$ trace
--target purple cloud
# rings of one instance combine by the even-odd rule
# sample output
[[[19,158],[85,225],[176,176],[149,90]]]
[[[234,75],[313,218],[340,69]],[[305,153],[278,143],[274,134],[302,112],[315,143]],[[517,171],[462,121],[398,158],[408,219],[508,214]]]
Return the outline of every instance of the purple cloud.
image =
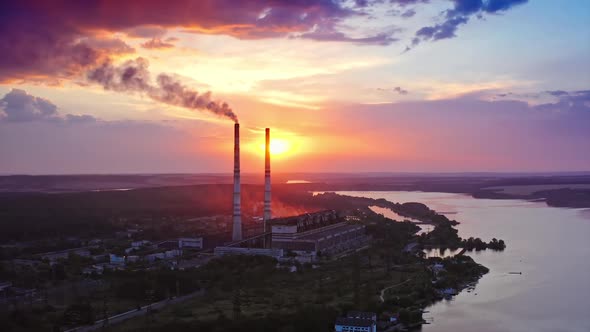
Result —
[[[0,117],[3,121],[14,122],[22,122],[42,120],[42,121],[59,119],[59,115],[57,111],[57,106],[52,103],[48,100],[30,95],[26,91],[19,89],[13,89],[0,100],[0,109],[2,112]]]
[[[46,99],[28,94],[25,90],[17,89],[13,89],[0,100],[0,121],[9,122],[33,122],[40,121],[63,122],[93,122],[97,120],[89,115],[77,115],[67,114],[63,117],[58,111],[57,106],[50,101]]]
[[[159,38],[155,37],[141,44],[142,47],[148,49],[160,49],[173,48],[174,46],[175,45],[167,40],[162,40]]]
[[[411,44],[416,45],[422,41],[427,40],[431,40],[436,41],[438,40],[456,37],[456,32],[459,26],[468,22],[469,17],[459,16],[447,20],[440,24],[432,26],[422,28],[416,32],[416,36],[413,40]]]
[[[454,5],[452,9],[447,10],[441,13],[445,19],[440,23],[429,26],[423,27],[416,32],[415,36],[412,40],[412,46],[415,46],[424,41],[434,41],[456,37],[456,33],[460,25],[466,24],[473,15],[481,19],[484,13],[491,14],[496,14],[511,9],[512,7],[526,3],[529,0],[489,0],[485,1],[481,0],[453,0]],[[407,47],[406,51],[411,49]]]
[[[536,109],[548,111],[567,112],[578,112],[584,114],[588,119],[590,124],[590,90],[584,90],[568,92],[560,90],[546,92],[551,95],[558,98],[556,102],[542,104],[535,107]]]
[[[398,86],[399,87],[396,87],[392,90],[400,94],[401,95],[407,95],[408,93],[408,91]]]
[[[176,1],[133,1],[115,2],[103,0],[95,0],[80,2],[54,2],[50,3],[25,1],[0,1],[0,82],[11,82],[26,79],[58,81],[62,79],[75,77],[106,60],[113,54],[132,53],[133,49],[119,40],[106,40],[99,38],[104,31],[115,32],[125,32],[132,36],[148,36],[152,38],[162,38],[164,29],[182,27],[204,33],[229,35],[239,38],[265,38],[283,36],[293,32],[306,32],[318,24],[335,23],[345,18],[363,13],[345,7],[338,1],[315,0],[305,1],[268,0],[264,1],[237,1],[227,0],[205,1],[180,0]],[[155,42],[145,46],[155,46]]]
[[[409,18],[415,16],[416,12],[414,9],[411,9],[404,11],[400,16],[404,18]]]
[[[49,5],[42,1],[0,1],[0,82],[10,82],[26,80],[57,80],[77,77],[107,60],[114,54],[134,53],[134,49],[118,39],[104,39],[104,32],[122,32],[131,37],[152,38],[142,45],[147,48],[160,48],[171,47],[172,43],[163,39],[168,29],[181,28],[190,32],[227,35],[242,39],[255,39],[293,36],[321,41],[336,41],[368,45],[389,45],[399,40],[390,31],[358,37],[349,35],[338,28],[344,20],[354,17],[369,17],[367,7],[385,3],[400,10],[401,17],[413,17],[417,10],[408,6],[426,4],[427,0],[359,0],[352,4],[343,0],[272,0],[250,1],[219,0],[211,1],[182,0],[165,2],[132,0],[120,2],[102,0],[54,2]],[[412,46],[424,41],[433,41],[455,37],[459,26],[467,23],[471,15],[494,14],[505,11],[527,0],[453,0],[453,8],[443,12],[444,21],[419,29],[414,37]]]
[[[326,28],[318,29],[314,31],[302,34],[298,38],[315,40],[318,41],[343,42],[368,45],[374,45],[387,46],[399,40],[399,39],[393,36],[393,33],[383,32],[375,35],[364,37],[351,37],[341,32],[334,30],[331,26]]]
[[[409,92],[406,90],[398,86],[391,89],[377,88],[377,90],[382,91],[389,91],[397,93],[401,95],[407,95]]]
[[[552,91],[546,91],[546,93],[556,97],[567,95],[569,95],[569,93],[565,91],[561,90],[554,90]]]

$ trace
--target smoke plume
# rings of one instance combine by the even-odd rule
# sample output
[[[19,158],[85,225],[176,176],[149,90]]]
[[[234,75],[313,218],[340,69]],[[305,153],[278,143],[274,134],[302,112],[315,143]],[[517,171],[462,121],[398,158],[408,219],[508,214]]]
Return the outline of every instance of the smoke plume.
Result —
[[[237,123],[238,121],[237,117],[227,103],[212,100],[210,92],[201,93],[185,85],[178,80],[171,76],[166,74],[159,74],[156,79],[156,85],[152,84],[150,77],[149,64],[146,59],[140,57],[134,60],[129,60],[119,66],[115,66],[109,61],[90,71],[87,77],[90,81],[102,85],[104,89],[122,92],[134,92],[143,94],[156,101],[189,109],[206,110],[220,116],[228,118]]]

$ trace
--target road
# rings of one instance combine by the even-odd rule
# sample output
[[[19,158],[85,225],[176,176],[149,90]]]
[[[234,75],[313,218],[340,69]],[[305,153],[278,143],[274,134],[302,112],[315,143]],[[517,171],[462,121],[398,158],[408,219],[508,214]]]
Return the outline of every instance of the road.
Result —
[[[174,298],[167,299],[144,306],[143,305],[140,309],[136,309],[112,316],[107,319],[107,325],[112,325],[117,324],[129,319],[145,315],[148,311],[148,307],[151,310],[160,309],[168,305],[179,303],[203,294],[205,292],[202,290],[199,291],[182,296]],[[94,331],[100,329],[104,326],[104,319],[96,321],[93,325],[82,326],[70,329],[64,332],[83,332]]]

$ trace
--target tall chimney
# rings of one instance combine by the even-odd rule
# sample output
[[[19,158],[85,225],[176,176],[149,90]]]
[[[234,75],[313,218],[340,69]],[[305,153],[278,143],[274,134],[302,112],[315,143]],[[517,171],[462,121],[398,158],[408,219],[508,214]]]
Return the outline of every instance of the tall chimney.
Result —
[[[264,206],[264,214],[263,218],[264,222],[264,231],[266,232],[270,231],[268,223],[271,218],[271,186],[270,163],[270,129],[266,127],[266,134],[265,157],[265,183]]]
[[[235,241],[242,240],[242,234],[241,211],[241,196],[240,173],[240,152],[239,129],[239,124],[235,122],[234,131],[234,181],[233,204],[233,227],[232,240]]]

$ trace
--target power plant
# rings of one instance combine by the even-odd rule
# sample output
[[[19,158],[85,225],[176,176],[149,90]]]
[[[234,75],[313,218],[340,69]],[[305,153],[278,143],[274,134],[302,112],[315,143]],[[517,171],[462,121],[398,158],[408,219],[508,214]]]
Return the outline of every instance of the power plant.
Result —
[[[234,128],[234,171],[233,210],[233,218],[232,241],[238,241],[242,240],[241,200],[241,187],[240,164],[240,146],[239,123],[235,123]],[[265,233],[270,231],[268,224],[271,217],[271,188],[270,165],[270,128],[265,128],[265,183],[263,220],[264,226],[263,231]]]
[[[272,219],[271,202],[270,144],[270,128],[265,128],[265,165],[263,228],[263,233],[243,238],[241,211],[240,147],[239,124],[236,122],[234,129],[234,174],[232,242],[215,248],[214,254],[218,256],[239,254],[246,255],[264,255],[273,257],[280,260],[296,259],[301,262],[313,262],[325,255],[331,256],[360,248],[368,243],[369,237],[365,235],[365,226],[347,222],[347,216],[338,211],[330,210]]]

